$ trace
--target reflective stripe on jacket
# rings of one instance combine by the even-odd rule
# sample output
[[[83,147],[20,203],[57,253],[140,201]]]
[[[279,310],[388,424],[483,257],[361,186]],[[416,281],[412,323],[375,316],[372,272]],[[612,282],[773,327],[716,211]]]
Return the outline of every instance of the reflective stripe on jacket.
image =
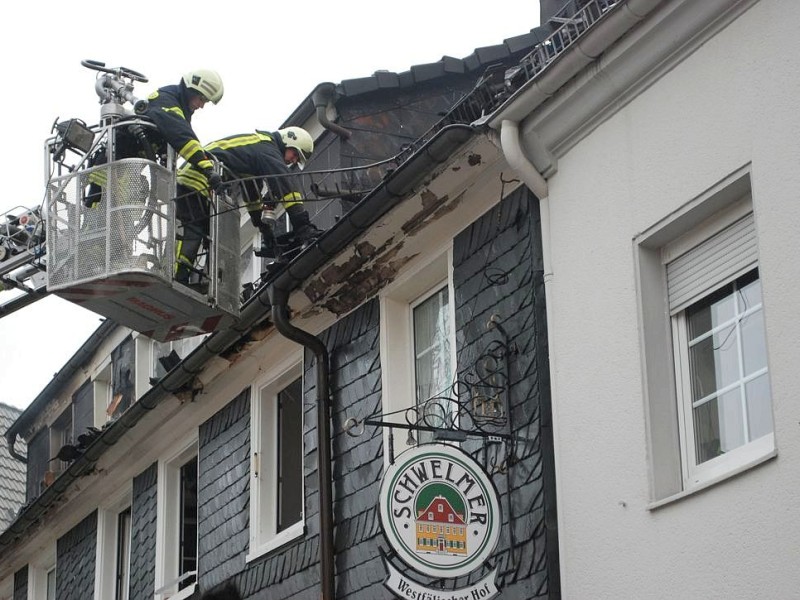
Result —
[[[284,161],[285,147],[277,133],[269,133],[258,131],[254,133],[233,135],[213,142],[204,147],[206,151],[224,164],[225,169],[224,180],[264,177],[274,199],[281,202],[285,208],[302,202],[302,194],[295,178],[286,176],[291,172]],[[186,164],[179,169],[177,175],[178,183],[207,196],[207,184],[204,176],[192,165]],[[260,185],[253,184],[245,185],[246,192],[244,202],[260,204]],[[270,177],[274,175],[281,175],[281,177]]]
[[[165,86],[152,93],[148,99],[148,105],[145,115],[152,120],[168,144],[173,147],[184,160],[202,170],[213,166],[202,147],[191,125],[192,112],[189,107],[188,100],[188,91],[182,81],[179,85]]]

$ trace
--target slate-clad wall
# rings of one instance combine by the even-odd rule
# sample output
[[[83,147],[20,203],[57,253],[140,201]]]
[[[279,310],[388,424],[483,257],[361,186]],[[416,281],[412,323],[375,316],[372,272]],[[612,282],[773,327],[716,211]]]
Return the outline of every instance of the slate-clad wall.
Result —
[[[13,600],[28,600],[28,567],[26,566],[14,573],[14,577]]]
[[[268,588],[270,600],[304,600],[319,596],[319,508],[317,475],[316,360],[307,351],[304,360],[304,471],[306,533],[300,540],[262,558],[245,565],[247,531],[239,528],[249,524],[249,395],[246,391],[201,427],[200,436],[200,589],[206,590],[220,583],[232,573],[238,572],[231,580],[236,583],[247,600],[263,599]],[[378,305],[374,300],[342,320],[321,336],[329,348],[331,371],[331,397],[333,408],[334,495],[336,504],[337,597],[359,600],[391,599],[381,584],[377,545],[379,533],[376,499],[382,465],[381,435],[378,430],[356,439],[341,434],[341,422],[356,409],[362,416],[378,409],[380,401],[379,333]]]
[[[97,533],[97,511],[94,511],[66,534],[57,540],[56,549],[56,600],[85,600],[93,598],[94,592]]]
[[[198,541],[200,588],[207,589],[244,570],[249,538],[249,492],[250,420],[250,387],[201,426],[199,430]]]
[[[459,381],[469,379],[491,344],[504,340],[498,329],[486,326],[494,314],[508,337],[509,398],[511,431],[525,441],[516,446],[516,459],[503,471],[493,474],[492,479],[501,495],[503,527],[497,549],[490,561],[498,566],[498,582],[506,599],[554,598],[559,596],[557,543],[555,527],[555,494],[550,417],[549,373],[539,213],[537,200],[524,186],[513,193],[454,239],[454,279]],[[504,447],[491,444],[487,451],[481,443],[471,442],[464,445],[474,458],[488,467],[502,465]],[[466,585],[466,579],[457,585]]]
[[[344,423],[349,418],[364,418],[381,412],[380,319],[378,300],[372,300],[338,322],[323,336],[330,353],[333,454],[333,492],[335,507],[336,597],[351,600],[373,600],[393,598],[382,585],[385,575],[379,556],[379,546],[383,544],[378,513],[378,495],[383,468],[382,430],[369,426],[359,438],[344,433]]]
[[[131,573],[130,588],[130,600],[152,600],[155,583],[156,523],[157,507],[157,463],[154,463],[134,479],[132,489]]]
[[[498,566],[498,582],[503,588],[503,599],[558,598],[556,533],[545,525],[555,523],[552,448],[549,433],[549,388],[538,204],[526,190],[519,190],[500,203],[454,239],[454,272],[459,376],[469,373],[486,344],[497,337],[497,331],[484,327],[490,316],[497,313],[517,352],[510,357],[509,393],[514,433],[530,441],[518,447],[518,461],[503,472],[492,477],[500,492],[504,523],[498,547],[491,561]],[[306,535],[300,540],[249,564],[244,563],[246,533],[242,526],[248,519],[249,401],[244,393],[201,427],[200,588],[205,591],[231,575],[247,600],[261,599],[268,588],[270,600],[303,600],[319,596],[316,410],[316,363],[313,355],[306,351],[304,381],[304,449]],[[379,303],[375,298],[343,318],[320,336],[330,351],[330,387],[332,407],[333,489],[335,504],[336,596],[350,600],[390,600],[394,597],[383,585],[386,574],[380,558],[380,548],[389,549],[379,525],[378,496],[383,469],[382,430],[370,426],[358,438],[342,433],[345,420],[381,413]],[[464,445],[482,463],[492,460],[477,443]],[[483,573],[454,582],[456,587],[465,586]],[[433,585],[433,579],[413,574],[422,584]]]
[[[249,543],[250,389],[246,390],[200,427],[199,535],[199,587],[202,592],[211,589],[227,579],[237,585],[246,600],[262,600],[268,588],[270,600],[303,600],[316,596],[318,588],[318,520],[315,391],[314,375],[309,373],[311,357],[305,357],[304,392],[305,403],[303,415],[306,535],[273,553],[247,563],[245,559]]]

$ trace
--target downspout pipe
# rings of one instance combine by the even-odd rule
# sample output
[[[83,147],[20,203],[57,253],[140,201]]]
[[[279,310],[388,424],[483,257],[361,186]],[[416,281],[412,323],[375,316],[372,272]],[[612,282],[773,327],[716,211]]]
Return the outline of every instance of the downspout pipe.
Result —
[[[337,124],[330,121],[327,115],[327,107],[332,102],[335,92],[335,84],[329,82],[325,82],[318,85],[311,94],[311,98],[319,123],[326,129],[334,133],[344,140],[351,138],[351,132],[345,128]]]
[[[509,164],[521,178],[527,187],[541,200],[549,195],[547,180],[534,166],[526,156],[521,144],[519,126],[517,122],[509,120],[503,120],[501,124],[500,133],[501,148]]]
[[[550,304],[548,295],[553,275],[552,270],[550,240],[549,188],[547,180],[537,169],[527,156],[521,144],[520,138],[519,123],[509,120],[503,120],[501,124],[500,137],[502,150],[506,159],[525,184],[537,197],[540,203],[541,235],[545,290],[545,294],[549,313]],[[558,169],[553,161],[551,171],[553,175]],[[541,147],[539,154],[549,154],[546,149]],[[532,139],[541,144],[538,137],[532,135]]]
[[[524,151],[521,144],[518,123],[510,120],[503,120],[501,124],[501,148],[508,162],[524,183],[537,197],[539,201],[544,294],[545,298],[545,318],[548,333],[554,331],[553,322],[553,313],[554,307],[552,299],[553,272],[551,257],[549,194],[549,187],[546,179],[537,169]],[[555,371],[555,352],[548,351],[548,360],[550,372],[550,398],[557,398]],[[533,153],[537,156],[551,156],[538,137],[534,133],[529,137],[534,145]],[[554,422],[555,408],[550,402],[550,430],[551,442],[555,451],[558,443]],[[548,471],[554,487],[559,485],[555,475],[553,463],[550,467],[545,467],[545,478],[548,479]],[[554,174],[557,169],[556,159],[551,158],[549,173]],[[552,342],[548,334],[548,346],[552,349]],[[558,568],[556,565],[553,575],[557,578]],[[560,498],[560,493],[556,491],[555,497]],[[556,521],[560,513],[556,510]],[[557,566],[558,560],[556,556],[555,561]],[[542,435],[547,436],[543,430]]]
[[[277,330],[285,337],[300,344],[311,351],[315,356],[317,364],[316,374],[317,406],[317,443],[318,465],[320,557],[320,583],[322,600],[335,600],[335,584],[333,532],[334,525],[333,512],[331,441],[330,413],[329,356],[326,345],[317,337],[291,324],[289,317],[288,302],[291,289],[286,287],[270,286],[269,290],[272,306],[272,320]]]

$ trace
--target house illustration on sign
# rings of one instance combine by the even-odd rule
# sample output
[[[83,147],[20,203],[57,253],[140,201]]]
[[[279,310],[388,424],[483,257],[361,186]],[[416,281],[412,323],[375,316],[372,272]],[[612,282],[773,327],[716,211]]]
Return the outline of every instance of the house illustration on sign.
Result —
[[[467,555],[465,515],[456,512],[448,499],[438,494],[423,510],[418,510],[417,525],[417,539],[416,548],[417,552],[456,555]]]

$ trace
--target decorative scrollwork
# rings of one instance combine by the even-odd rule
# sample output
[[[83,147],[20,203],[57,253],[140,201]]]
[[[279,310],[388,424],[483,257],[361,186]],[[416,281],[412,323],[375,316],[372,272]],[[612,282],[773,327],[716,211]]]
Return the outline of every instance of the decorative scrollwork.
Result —
[[[397,411],[375,414],[361,420],[349,417],[342,428],[350,436],[360,436],[367,425],[390,428],[390,440],[393,445],[393,429],[407,430],[406,445],[412,445],[428,441],[462,442],[469,438],[481,438],[487,443],[502,445],[495,451],[486,453],[486,465],[490,472],[505,472],[510,458],[509,454],[519,441],[512,434],[513,428],[510,422],[509,399],[509,358],[517,352],[513,344],[509,344],[508,337],[497,315],[492,315],[486,326],[500,334],[500,339],[493,339],[488,343],[470,368],[446,390],[411,407]],[[389,447],[390,457],[393,461],[394,448]]]

